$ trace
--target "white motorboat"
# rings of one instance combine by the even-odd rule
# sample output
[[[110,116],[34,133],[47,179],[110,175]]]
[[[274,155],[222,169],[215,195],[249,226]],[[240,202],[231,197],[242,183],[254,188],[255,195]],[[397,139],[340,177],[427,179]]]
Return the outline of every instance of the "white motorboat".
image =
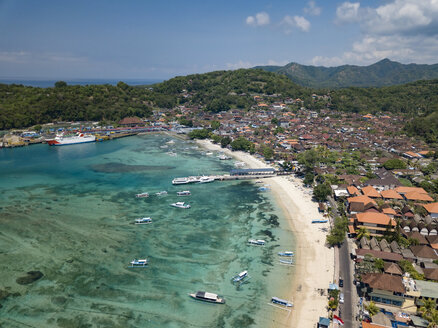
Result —
[[[248,242],[249,244],[256,245],[261,245],[259,246],[265,245],[265,240],[261,240],[249,239]]]
[[[172,181],[172,183],[173,185],[186,184],[190,183],[189,179],[185,177],[181,177],[183,178],[174,178]]]
[[[179,196],[190,196],[191,194],[191,192],[187,190],[185,191],[178,191],[177,194]]]
[[[160,196],[166,195],[169,193],[166,191],[161,191],[156,193],[155,194],[155,195]]]
[[[129,263],[132,265],[129,267],[143,267],[147,266],[148,262],[148,260],[146,259],[135,259]]]
[[[239,283],[243,282],[248,279],[249,279],[248,271],[246,270],[244,271],[243,271],[233,277],[232,280],[233,283]]]
[[[200,178],[198,182],[201,183],[207,183],[214,182],[215,180],[214,178],[206,176],[204,176]]]
[[[152,219],[149,217],[145,217],[143,218],[139,218],[135,219],[135,224],[147,224],[152,223]]]
[[[137,194],[134,196],[137,198],[145,198],[149,197],[149,193],[148,192],[145,192]]]
[[[222,154],[217,157],[221,160],[230,160],[231,158],[231,157],[224,155],[226,154]]]
[[[225,299],[222,297],[220,297],[216,294],[208,292],[200,291],[199,291],[195,293],[191,293],[188,295],[194,299],[206,302],[219,304],[223,304],[225,303]]]
[[[170,204],[171,206],[179,208],[188,209],[191,207],[190,205],[185,203],[186,202],[178,202]]]

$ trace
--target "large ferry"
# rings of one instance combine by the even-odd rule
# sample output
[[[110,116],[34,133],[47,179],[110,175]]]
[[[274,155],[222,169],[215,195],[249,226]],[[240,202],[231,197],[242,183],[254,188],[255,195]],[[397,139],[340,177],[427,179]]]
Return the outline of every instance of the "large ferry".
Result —
[[[59,146],[77,144],[84,143],[93,142],[97,139],[94,135],[86,134],[79,132],[75,135],[70,136],[66,136],[63,134],[57,134],[55,138],[47,140],[47,143],[52,146]]]

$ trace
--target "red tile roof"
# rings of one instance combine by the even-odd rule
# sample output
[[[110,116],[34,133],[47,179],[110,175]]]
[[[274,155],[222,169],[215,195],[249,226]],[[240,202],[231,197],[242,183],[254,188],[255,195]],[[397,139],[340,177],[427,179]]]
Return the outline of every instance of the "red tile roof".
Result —
[[[403,197],[398,193],[395,190],[391,189],[389,190],[384,190],[380,192],[381,196],[385,199],[403,199]]]
[[[380,198],[381,196],[377,190],[373,187],[371,186],[367,186],[362,188],[362,191],[365,196],[376,198]]]
[[[386,225],[391,224],[392,226],[396,226],[396,224],[395,220],[391,218],[387,215],[382,213],[365,212],[363,213],[359,213],[355,214],[355,216],[358,222],[365,223],[375,224]]]

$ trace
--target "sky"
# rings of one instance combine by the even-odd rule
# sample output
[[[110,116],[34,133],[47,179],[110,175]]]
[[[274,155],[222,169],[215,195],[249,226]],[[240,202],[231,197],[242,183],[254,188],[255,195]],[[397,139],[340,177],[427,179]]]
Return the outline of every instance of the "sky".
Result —
[[[265,1],[261,0],[186,0],[137,0],[121,1],[85,0],[0,0],[0,78],[36,79],[167,79],[174,76],[251,67],[259,65],[284,65],[291,62],[315,66],[368,65],[385,58],[404,63],[433,64],[438,62],[438,0],[371,0],[351,1],[313,0],[308,1],[290,0]]]

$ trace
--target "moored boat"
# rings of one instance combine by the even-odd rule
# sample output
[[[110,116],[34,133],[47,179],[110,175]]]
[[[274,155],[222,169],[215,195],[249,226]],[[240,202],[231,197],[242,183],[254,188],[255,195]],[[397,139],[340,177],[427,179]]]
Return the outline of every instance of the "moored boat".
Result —
[[[214,178],[206,176],[204,176],[200,178],[198,182],[201,183],[205,183],[214,182],[215,180]]]
[[[152,219],[149,217],[145,217],[143,218],[139,218],[135,219],[135,224],[147,224],[152,223]]]
[[[185,177],[181,178],[175,178],[172,180],[172,184],[177,185],[182,184],[186,184],[190,183],[189,179]]]
[[[170,204],[171,206],[179,208],[188,209],[191,207],[190,205],[185,203],[186,202],[178,202]]]
[[[199,291],[195,293],[191,293],[188,295],[194,299],[206,302],[219,304],[223,304],[225,303],[225,299],[222,297],[220,297],[216,294],[208,292],[200,291]]]
[[[135,259],[129,263],[132,265],[129,267],[143,267],[147,266],[148,262],[148,260],[146,259]]]
[[[177,194],[179,196],[187,196],[191,195],[191,192],[187,190],[185,191],[178,191]]]
[[[149,197],[149,193],[148,192],[145,192],[137,194],[134,196],[137,198],[145,198]]]
[[[248,242],[249,244],[256,245],[265,245],[265,240],[261,240],[249,239]]]
[[[244,271],[243,271],[233,277],[232,280],[233,283],[238,283],[242,282],[247,279],[249,278],[248,271],[246,270]]]
[[[156,196],[161,196],[166,195],[169,193],[166,191],[161,191],[154,194],[158,195]]]
[[[281,259],[278,261],[282,264],[287,265],[293,265],[294,263],[292,259],[288,260],[285,260]]]
[[[231,157],[224,155],[226,154],[222,154],[217,157],[221,160],[230,160],[231,158]]]
[[[292,257],[294,256],[294,252],[290,251],[286,251],[282,252],[279,252],[278,254],[279,256]]]
[[[280,305],[287,307],[292,307],[293,305],[294,304],[290,301],[286,301],[288,300],[281,299],[277,297],[272,297],[271,300],[272,303]]]
[[[53,139],[46,140],[47,144],[51,146],[60,146],[78,144],[84,143],[95,142],[97,138],[93,135],[87,134],[81,133],[83,132],[79,132],[75,135],[67,136],[62,133],[57,134],[55,138]]]
[[[326,219],[320,219],[322,220],[318,219],[314,219],[316,220],[312,220],[311,223],[326,223],[329,221]]]

